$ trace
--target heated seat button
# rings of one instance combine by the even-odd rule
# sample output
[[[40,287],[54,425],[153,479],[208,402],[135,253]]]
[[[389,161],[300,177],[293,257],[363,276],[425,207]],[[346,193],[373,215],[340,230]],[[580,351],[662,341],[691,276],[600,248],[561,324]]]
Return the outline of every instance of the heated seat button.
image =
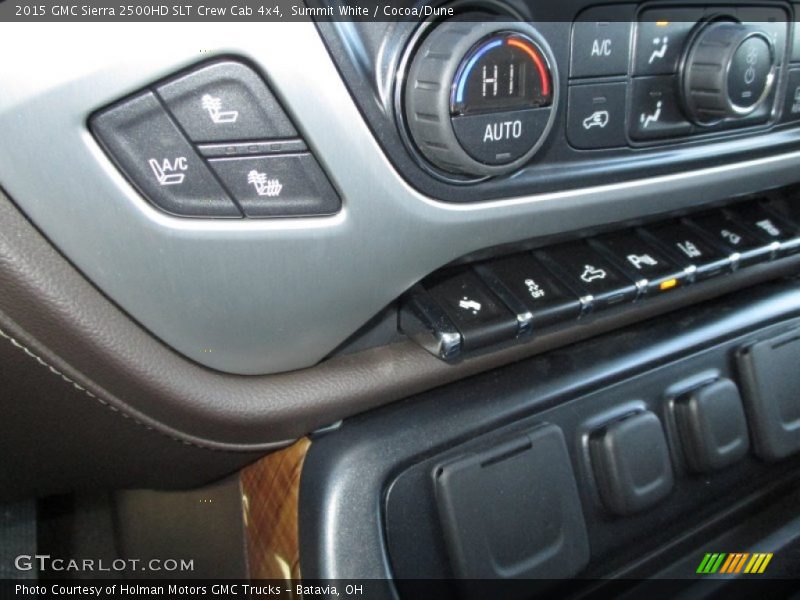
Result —
[[[694,281],[698,281],[712,277],[732,269],[733,264],[729,255],[708,243],[696,230],[680,221],[646,228],[644,232],[670,251],[678,264],[690,274]]]
[[[637,29],[635,48],[634,75],[658,75],[676,73],[683,48],[691,31],[703,17],[703,9],[663,7],[647,10],[641,13]]]
[[[572,85],[569,89],[568,102],[567,137],[571,146],[581,149],[592,149],[626,146],[625,118],[626,83],[604,83],[600,84]]]
[[[193,142],[209,142],[297,137],[297,132],[276,99],[259,76],[250,68],[239,62],[223,61],[203,66],[157,88],[157,92]]]
[[[585,242],[580,242],[561,245],[536,252],[536,256],[542,260],[550,270],[560,274],[563,280],[567,282],[579,292],[584,305],[596,308],[602,308],[611,305],[634,300],[637,296],[637,289],[633,282],[623,274],[609,261]]]
[[[534,329],[577,318],[581,311],[581,304],[576,294],[570,292],[532,256],[524,254],[513,256],[480,264],[476,268],[477,272],[514,312],[524,317],[518,317],[521,322],[526,319],[531,322]]]
[[[716,211],[688,218],[687,222],[697,227],[714,241],[727,250],[732,261],[738,266],[747,266],[770,259],[774,250],[773,246],[763,241],[751,233],[743,226],[733,221],[720,212]]]
[[[630,54],[630,36],[634,7],[630,6],[607,6],[589,9],[580,14],[573,26],[570,76],[574,78],[616,75],[623,75],[627,73]]]
[[[692,126],[682,113],[676,91],[677,87],[675,77],[671,76],[636,78],[633,83],[633,94],[629,121],[630,135],[632,139],[645,141],[649,140],[682,136],[691,133]]]
[[[800,249],[800,239],[797,227],[778,215],[773,214],[756,202],[734,207],[731,211],[734,216],[741,221],[756,235],[769,242],[776,242],[780,244],[779,253],[783,255],[792,254]]]
[[[186,216],[241,217],[239,211],[161,105],[153,93],[146,92],[96,115],[91,120],[91,129],[118,165],[149,200],[169,213]]]
[[[461,270],[444,276],[424,285],[427,291],[452,321],[462,335],[462,347],[465,352],[516,338],[518,330],[518,323],[515,317],[472,270]]]
[[[594,245],[612,257],[629,276],[634,279],[638,288],[650,294],[671,290],[685,283],[688,278],[688,273],[664,254],[633,231],[602,236],[592,241]]]
[[[238,158],[213,159],[208,162],[224,184],[237,200],[247,216],[254,217],[320,215],[335,213],[340,207],[340,200],[314,158],[308,153],[299,154]]]

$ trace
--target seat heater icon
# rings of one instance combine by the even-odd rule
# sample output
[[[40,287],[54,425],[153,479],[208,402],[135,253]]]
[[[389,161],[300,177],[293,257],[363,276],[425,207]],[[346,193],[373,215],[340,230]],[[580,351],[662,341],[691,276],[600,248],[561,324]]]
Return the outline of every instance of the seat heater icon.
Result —
[[[259,196],[276,197],[280,195],[283,186],[278,178],[268,179],[266,174],[259,172],[254,169],[248,173],[247,182],[255,187],[256,192]]]
[[[206,94],[201,97],[201,104],[203,109],[208,112],[212,122],[216,124],[235,123],[238,118],[239,112],[235,110],[223,111],[222,108],[222,99]]]

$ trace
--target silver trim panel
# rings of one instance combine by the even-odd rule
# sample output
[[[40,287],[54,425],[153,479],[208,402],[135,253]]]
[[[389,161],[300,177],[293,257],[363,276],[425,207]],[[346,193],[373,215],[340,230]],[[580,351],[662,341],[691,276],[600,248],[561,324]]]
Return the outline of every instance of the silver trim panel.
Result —
[[[145,40],[140,25],[122,23],[90,24],[18,23],[0,25],[0,54],[14,59],[0,61],[0,183],[25,213],[88,278],[156,336],[191,359],[214,369],[241,374],[271,373],[306,367],[319,361],[372,316],[425,275],[460,256],[486,247],[676,209],[798,180],[800,152],[622,184],[473,204],[447,204],[427,198],[412,189],[391,167],[354,104],[312,23],[149,24]],[[232,54],[242,56],[259,66],[343,197],[343,211],[331,217],[234,221],[174,218],[159,211],[142,199],[111,163],[86,128],[87,114],[178,70],[205,59]]]

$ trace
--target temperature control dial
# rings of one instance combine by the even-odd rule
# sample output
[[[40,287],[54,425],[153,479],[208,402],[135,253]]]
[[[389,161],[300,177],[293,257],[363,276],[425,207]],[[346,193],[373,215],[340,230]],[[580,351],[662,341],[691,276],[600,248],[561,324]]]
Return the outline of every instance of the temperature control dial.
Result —
[[[551,125],[556,94],[556,82],[549,50],[534,28],[523,23],[483,22],[477,23],[452,21],[439,25],[425,39],[411,62],[404,92],[404,113],[409,132],[415,146],[428,161],[442,171],[469,176],[497,175],[513,171],[526,162],[538,149]]]
[[[753,26],[727,21],[717,21],[710,24],[700,31],[686,55],[682,79],[684,105],[691,118],[699,125],[709,125],[726,118],[739,118],[749,115],[762,106],[772,90],[776,74],[776,58],[774,45],[769,35]]]

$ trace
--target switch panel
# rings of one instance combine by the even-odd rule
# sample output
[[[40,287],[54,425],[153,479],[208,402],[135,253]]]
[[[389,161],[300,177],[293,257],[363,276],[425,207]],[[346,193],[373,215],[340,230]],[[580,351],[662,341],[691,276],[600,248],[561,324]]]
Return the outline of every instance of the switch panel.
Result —
[[[92,131],[112,158],[148,200],[172,215],[200,217],[263,217],[318,216],[333,214],[339,210],[341,202],[326,176],[278,101],[257,73],[242,62],[226,60],[205,64],[93,115],[90,121]]]
[[[561,244],[455,267],[431,275],[426,282],[413,288],[401,302],[400,329],[433,354],[445,360],[453,360],[468,352],[514,339],[522,341],[550,327],[568,327],[577,320],[592,319],[594,312],[612,308],[622,311],[627,303],[642,302],[744,268],[787,256],[800,247],[800,230],[795,215],[784,216],[779,207],[760,201],[749,201],[724,209]]]

